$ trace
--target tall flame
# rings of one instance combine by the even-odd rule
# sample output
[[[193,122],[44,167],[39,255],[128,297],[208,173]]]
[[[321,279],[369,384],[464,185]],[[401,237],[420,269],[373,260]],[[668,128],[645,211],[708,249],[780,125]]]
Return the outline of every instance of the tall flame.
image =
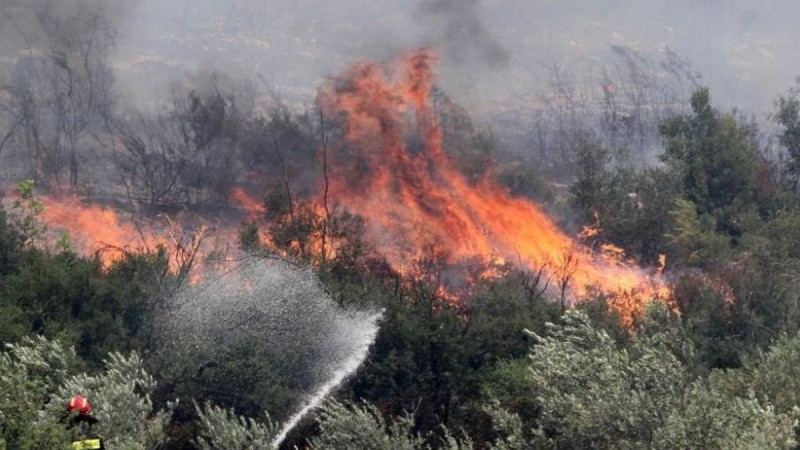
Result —
[[[434,85],[433,64],[440,58],[433,50],[420,49],[397,59],[386,70],[376,62],[360,62],[324,87],[321,93],[321,105],[325,113],[341,120],[348,145],[329,156],[331,164],[330,196],[368,220],[368,238],[397,270],[403,271],[410,267],[421,248],[432,243],[445,252],[452,263],[477,257],[490,261],[500,258],[518,260],[529,268],[537,269],[545,262],[550,262],[552,275],[561,278],[578,297],[592,288],[619,294],[618,308],[627,323],[650,299],[667,294],[665,283],[657,274],[652,276],[608,253],[595,254],[561,231],[549,217],[530,200],[512,197],[503,187],[488,179],[473,186],[448,160],[443,148],[443,134],[431,104]]]
[[[421,256],[436,253],[454,264],[480,259],[486,261],[517,261],[534,272],[547,265],[551,276],[577,299],[594,288],[614,294],[612,302],[628,325],[650,299],[668,297],[669,292],[661,276],[663,267],[650,273],[622,260],[622,250],[607,244],[599,254],[594,252],[560,230],[540,208],[528,199],[512,197],[505,188],[488,178],[471,184],[448,159],[443,146],[443,133],[432,105],[432,95],[435,83],[433,67],[440,57],[430,49],[421,49],[407,54],[385,67],[370,61],[358,63],[322,88],[319,104],[326,115],[341,121],[347,144],[328,152],[329,168],[328,196],[367,220],[366,238],[394,269],[409,274]],[[78,251],[89,255],[105,247],[113,250],[100,254],[107,266],[121,255],[113,249],[186,246],[176,236],[173,223],[158,232],[149,227],[136,227],[132,221],[122,219],[115,210],[70,199],[44,197],[43,221],[55,228],[70,231]],[[233,189],[229,198],[250,221],[264,215],[265,207],[241,189]],[[233,243],[236,235],[235,228],[223,229],[215,227],[218,235],[224,235]]]

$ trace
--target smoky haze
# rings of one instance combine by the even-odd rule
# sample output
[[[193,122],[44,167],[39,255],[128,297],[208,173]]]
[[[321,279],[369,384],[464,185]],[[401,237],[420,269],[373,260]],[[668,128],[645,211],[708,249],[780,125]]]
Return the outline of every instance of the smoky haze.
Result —
[[[188,79],[199,70],[219,70],[238,78],[260,80],[287,100],[301,105],[312,99],[322,78],[339,72],[352,61],[367,58],[388,59],[404,47],[439,46],[445,55],[439,70],[441,87],[458,101],[479,112],[532,107],[554,64],[571,73],[586,72],[611,57],[610,45],[630,47],[645,54],[658,55],[667,47],[687,60],[702,76],[702,83],[710,87],[716,103],[725,108],[737,107],[760,114],[770,109],[775,96],[787,89],[800,72],[796,43],[800,34],[793,20],[800,14],[800,3],[789,0],[746,1],[648,0],[629,2],[617,0],[582,1],[572,0],[527,2],[504,0],[403,0],[384,2],[365,0],[316,1],[234,0],[223,2],[204,0],[86,0],[63,2],[52,0],[4,0],[0,6],[0,32],[5,63],[40,39],[24,25],[44,11],[65,18],[81,8],[100,9],[116,30],[112,61],[120,97],[129,104],[146,109],[164,99],[171,83]]]
[[[442,46],[447,57],[458,63],[477,60],[493,67],[504,67],[509,63],[510,51],[502,46],[487,30],[481,20],[478,0],[430,0],[421,2],[419,14],[428,25],[430,32],[434,39],[434,45]]]
[[[743,1],[646,0],[635,2],[608,0],[589,2],[575,0],[527,2],[502,0],[404,0],[389,2],[354,0],[327,2],[300,0],[291,2],[243,0],[225,2],[141,0],[136,8],[129,8],[126,31],[121,35],[118,63],[127,92],[138,91],[139,83],[161,85],[198,67],[214,66],[244,77],[260,76],[291,100],[309,100],[322,77],[339,72],[351,61],[366,58],[388,59],[394,51],[410,46],[439,45],[447,52],[440,70],[442,87],[460,101],[490,110],[512,103],[519,108],[533,101],[533,92],[545,79],[546,70],[555,63],[580,72],[610,57],[609,45],[623,45],[654,55],[668,47],[688,60],[699,71],[720,105],[762,112],[770,107],[775,96],[790,86],[800,70],[796,47],[798,32],[791,19],[800,13],[800,4],[789,0]]]
[[[4,60],[17,51],[37,49],[43,45],[46,34],[61,31],[53,29],[45,29],[44,33],[39,32],[37,25],[44,25],[49,18],[60,20],[66,20],[85,12],[93,12],[103,17],[108,25],[115,30],[125,32],[133,12],[139,4],[139,0],[75,0],[69,1],[47,0],[3,0],[0,4],[0,34]]]

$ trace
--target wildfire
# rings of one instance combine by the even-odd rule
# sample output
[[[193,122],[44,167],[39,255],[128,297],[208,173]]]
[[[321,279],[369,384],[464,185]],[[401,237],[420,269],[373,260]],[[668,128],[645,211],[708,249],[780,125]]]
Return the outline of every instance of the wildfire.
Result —
[[[231,190],[229,197],[229,200],[238,205],[247,213],[248,220],[253,220],[261,216],[266,212],[266,208],[262,202],[260,202],[249,195],[245,190],[240,187],[236,187]]]
[[[468,267],[470,261],[515,261],[535,273],[545,269],[560,290],[575,299],[595,290],[611,293],[611,302],[628,325],[651,299],[670,297],[662,275],[663,267],[648,272],[625,260],[623,249],[601,244],[596,252],[560,230],[538,205],[527,199],[513,197],[495,181],[486,179],[471,184],[448,159],[443,147],[443,133],[431,102],[435,79],[432,67],[440,57],[432,50],[422,49],[403,56],[385,67],[372,61],[358,63],[322,88],[319,103],[326,116],[340,122],[347,143],[328,152],[327,197],[366,219],[365,238],[395,271],[413,275],[424,255],[433,255],[454,267]],[[167,227],[137,226],[110,208],[84,204],[74,198],[42,198],[45,205],[41,220],[56,229],[69,231],[77,251],[86,254],[98,253],[107,267],[127,249],[151,249],[164,245],[171,253],[171,267],[177,271],[189,256],[198,263],[207,250],[201,249],[202,236],[195,235],[186,240],[180,225],[168,220]],[[265,206],[242,189],[234,189],[228,197],[248,220],[256,220],[265,214]],[[296,242],[312,251],[336,252],[335,242]],[[215,228],[216,234],[234,242],[238,223],[226,229],[204,225],[198,229]],[[598,227],[586,227],[580,239],[597,238]],[[260,236],[263,245],[272,246],[266,236]],[[492,277],[492,268],[479,275]]]
[[[191,283],[199,282],[205,268],[204,257],[216,250],[216,242],[205,241],[211,234],[211,227],[206,224],[201,224],[191,231],[184,229],[183,225],[166,216],[155,222],[142,220],[140,224],[122,217],[113,209],[94,204],[87,204],[74,197],[56,197],[43,195],[39,197],[44,207],[39,218],[52,231],[63,231],[68,232],[75,251],[81,254],[88,255],[96,254],[106,268],[123,257],[126,252],[154,251],[159,248],[165,249],[170,271],[177,274],[193,268],[192,273],[185,273]],[[216,229],[215,236],[228,237],[236,234],[231,230],[222,230]]]
[[[121,256],[125,248],[135,248],[159,243],[149,230],[138,228],[131,222],[120,218],[117,212],[112,209],[96,205],[88,205],[84,204],[74,197],[58,198],[47,196],[40,196],[44,207],[39,218],[52,229],[69,232],[71,239],[76,251],[82,254],[90,254],[98,253],[105,266],[108,266]]]
[[[619,294],[616,306],[628,324],[649,300],[668,295],[667,287],[658,274],[651,275],[621,259],[621,250],[609,246],[599,255],[580,245],[560,230],[541,209],[530,200],[512,197],[504,188],[489,179],[472,186],[449,162],[443,150],[443,134],[431,104],[434,76],[432,67],[439,58],[435,52],[422,48],[396,60],[386,70],[376,62],[360,62],[327,85],[321,92],[321,105],[326,115],[341,119],[348,146],[331,154],[331,197],[368,220],[367,238],[396,270],[405,271],[411,266],[420,249],[432,242],[446,253],[451,263],[477,258],[518,260],[534,271],[547,261],[554,276],[561,276],[578,298],[592,288]],[[416,136],[422,143],[410,144]]]
[[[97,255],[106,269],[125,256],[126,252],[154,251],[160,248],[165,251],[170,271],[178,275],[191,269],[191,273],[185,273],[191,283],[199,283],[205,271],[224,266],[224,256],[235,244],[237,237],[237,221],[227,221],[227,225],[216,221],[213,225],[209,218],[193,216],[191,221],[176,220],[170,216],[144,217],[134,220],[129,215],[115,209],[83,201],[73,196],[37,195],[43,206],[37,220],[47,226],[49,237],[54,239],[55,233],[68,232],[72,248],[78,253],[84,255]],[[241,188],[234,188],[229,195],[229,201],[239,209],[242,219],[255,220],[264,214],[266,208]],[[16,194],[7,188],[7,197],[15,198]],[[270,244],[261,237],[265,246]]]

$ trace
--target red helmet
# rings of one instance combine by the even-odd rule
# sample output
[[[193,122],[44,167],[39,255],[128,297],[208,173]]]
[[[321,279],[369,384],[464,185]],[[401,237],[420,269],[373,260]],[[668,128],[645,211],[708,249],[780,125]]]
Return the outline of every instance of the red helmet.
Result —
[[[87,399],[81,395],[77,395],[72,398],[69,401],[66,408],[67,412],[70,413],[76,412],[80,415],[90,415],[92,410],[91,405]]]

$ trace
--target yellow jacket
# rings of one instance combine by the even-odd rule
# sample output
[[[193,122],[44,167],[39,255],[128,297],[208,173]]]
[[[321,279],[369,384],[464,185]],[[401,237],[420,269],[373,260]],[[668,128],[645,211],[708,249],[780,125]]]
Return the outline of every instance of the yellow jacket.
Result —
[[[89,438],[72,442],[71,448],[74,450],[106,450],[100,438]]]

